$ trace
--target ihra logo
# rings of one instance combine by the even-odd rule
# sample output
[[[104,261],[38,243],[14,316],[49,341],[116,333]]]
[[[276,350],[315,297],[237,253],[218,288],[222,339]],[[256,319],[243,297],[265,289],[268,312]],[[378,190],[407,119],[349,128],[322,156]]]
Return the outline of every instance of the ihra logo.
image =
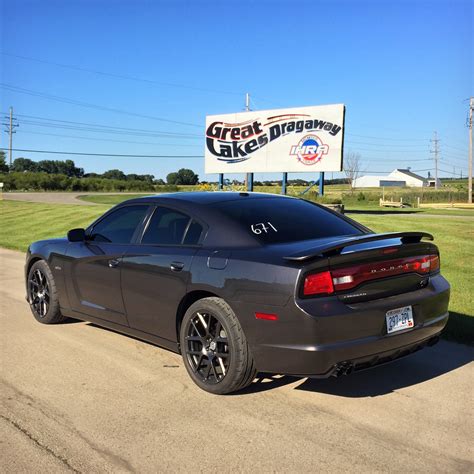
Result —
[[[322,160],[323,156],[327,154],[329,150],[329,146],[322,143],[321,139],[315,135],[307,135],[300,140],[297,146],[292,146],[290,150],[290,156],[296,156],[298,161],[306,165],[313,165],[318,163]]]

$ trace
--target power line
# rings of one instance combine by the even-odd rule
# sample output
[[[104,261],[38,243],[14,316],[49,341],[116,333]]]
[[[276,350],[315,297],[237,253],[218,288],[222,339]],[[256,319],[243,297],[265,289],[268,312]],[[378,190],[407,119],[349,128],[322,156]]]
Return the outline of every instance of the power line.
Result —
[[[378,143],[362,142],[354,141],[350,140],[350,143],[355,144],[359,144],[373,146],[377,146],[395,148],[407,148],[416,147],[427,148],[427,145],[399,145],[386,144]]]
[[[369,136],[356,134],[348,132],[344,134],[351,136],[362,138],[366,138],[379,140],[390,141],[420,141],[427,142],[428,140],[427,138],[411,139],[397,138],[393,138],[374,136]]]
[[[22,129],[22,133],[32,134],[39,135],[51,136],[63,138],[68,138],[85,140],[96,141],[103,141],[117,143],[123,143],[143,145],[171,146],[178,147],[196,147],[196,144],[192,144],[164,143],[150,142],[138,141],[122,140],[118,140],[103,138],[99,138],[79,136],[48,133],[42,132],[38,132],[27,130]]]
[[[443,146],[457,150],[458,150],[467,154],[468,152],[468,150],[464,149],[454,146],[446,144]]]
[[[205,136],[198,136],[200,135],[193,136],[170,134],[163,132],[158,133],[140,132],[136,132],[116,129],[104,129],[84,126],[84,127],[62,124],[51,123],[34,121],[25,119],[23,122],[24,124],[48,128],[59,129],[72,130],[87,131],[95,133],[108,134],[130,135],[137,136],[161,138],[190,139],[201,139]]]
[[[26,56],[12,54],[5,52],[0,52],[2,55],[39,63],[51,65],[62,68],[85,72],[103,76],[139,82],[154,85],[179,88],[205,92],[234,95],[241,95],[241,92],[216,90],[168,82],[163,82],[142,78],[121,74],[106,72],[78,66],[59,63]]]
[[[24,94],[64,103],[66,103],[83,107],[126,115],[149,119],[174,124],[196,127],[200,128],[203,126],[192,123],[179,121],[158,117],[130,112],[120,109],[113,108],[70,99],[65,97],[57,96],[14,86],[4,83],[0,83],[0,88],[11,92]]]
[[[167,154],[163,155],[150,155],[128,154],[99,153],[72,152],[66,151],[39,150],[30,149],[13,149],[13,151],[21,152],[34,153],[60,154],[65,155],[95,156],[110,157],[118,157],[141,158],[204,158],[204,155],[171,155]],[[6,148],[0,148],[0,150],[6,150]]]
[[[155,130],[124,127],[113,126],[101,124],[94,123],[80,122],[67,120],[63,120],[44,117],[22,114],[15,114],[19,117],[22,117],[26,119],[33,119],[42,122],[44,121],[47,124],[51,122],[56,123],[62,123],[70,125],[77,125],[100,128],[116,130],[121,132],[124,131],[133,131],[149,133],[154,134],[159,134],[170,135],[180,137],[197,137],[201,138],[203,136],[199,134],[184,133],[174,132]],[[34,123],[38,125],[38,122]]]

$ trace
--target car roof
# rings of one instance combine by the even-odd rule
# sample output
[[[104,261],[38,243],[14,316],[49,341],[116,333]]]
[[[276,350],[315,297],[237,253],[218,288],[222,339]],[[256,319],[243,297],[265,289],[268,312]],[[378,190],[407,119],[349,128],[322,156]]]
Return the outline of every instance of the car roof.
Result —
[[[247,232],[236,222],[218,211],[213,204],[238,200],[283,199],[295,199],[289,197],[275,194],[263,193],[210,191],[204,192],[186,192],[166,193],[140,197],[121,202],[115,208],[133,204],[167,205],[190,215],[194,218],[206,224],[209,228],[205,238],[205,244],[214,248],[245,247],[262,245],[256,239]]]
[[[145,201],[149,202],[166,200],[178,200],[183,202],[201,204],[211,204],[242,199],[250,199],[275,198],[288,199],[291,197],[267,193],[245,192],[223,191],[201,191],[193,192],[180,192],[156,194],[133,199],[125,202],[138,201]]]

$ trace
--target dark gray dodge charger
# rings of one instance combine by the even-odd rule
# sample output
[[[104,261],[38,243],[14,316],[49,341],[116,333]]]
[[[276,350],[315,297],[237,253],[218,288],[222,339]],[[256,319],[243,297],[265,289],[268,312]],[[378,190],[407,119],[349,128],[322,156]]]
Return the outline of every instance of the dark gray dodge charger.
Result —
[[[212,393],[223,394],[239,390],[251,383],[258,371],[262,372],[314,377],[338,376],[392,361],[436,342],[448,319],[449,283],[440,275],[439,249],[429,241],[434,238],[425,232],[408,232],[377,234],[354,221],[317,204],[300,199],[267,194],[223,192],[192,192],[159,195],[130,200],[117,205],[85,229],[72,229],[66,238],[38,241],[29,246],[25,270],[27,298],[35,319],[46,324],[57,323],[69,318],[89,321],[181,353],[189,375],[198,386]]]

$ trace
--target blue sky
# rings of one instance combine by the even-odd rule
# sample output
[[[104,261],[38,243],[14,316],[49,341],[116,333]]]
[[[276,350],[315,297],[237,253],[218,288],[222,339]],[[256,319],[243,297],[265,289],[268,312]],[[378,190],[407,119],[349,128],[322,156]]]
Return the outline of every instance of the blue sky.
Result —
[[[203,155],[205,115],[242,111],[245,92],[250,92],[252,109],[343,103],[347,106],[345,149],[360,153],[365,171],[380,172],[410,166],[424,175],[434,167],[429,141],[436,129],[440,140],[442,177],[467,172],[468,136],[466,126],[469,96],[473,94],[473,4],[470,0],[388,1],[176,1],[0,0],[0,83],[10,85],[0,89],[1,116],[12,105],[20,125],[14,138],[14,148],[99,153],[154,155]],[[193,168],[203,179],[217,179],[213,176],[205,176],[203,158],[142,158],[88,157],[15,152],[13,157],[26,156],[36,160],[71,158],[87,171],[101,172],[113,168],[163,177],[181,167]],[[2,130],[0,146],[7,146],[7,136]],[[109,134],[102,126],[122,128]],[[256,180],[275,176],[256,174]]]

